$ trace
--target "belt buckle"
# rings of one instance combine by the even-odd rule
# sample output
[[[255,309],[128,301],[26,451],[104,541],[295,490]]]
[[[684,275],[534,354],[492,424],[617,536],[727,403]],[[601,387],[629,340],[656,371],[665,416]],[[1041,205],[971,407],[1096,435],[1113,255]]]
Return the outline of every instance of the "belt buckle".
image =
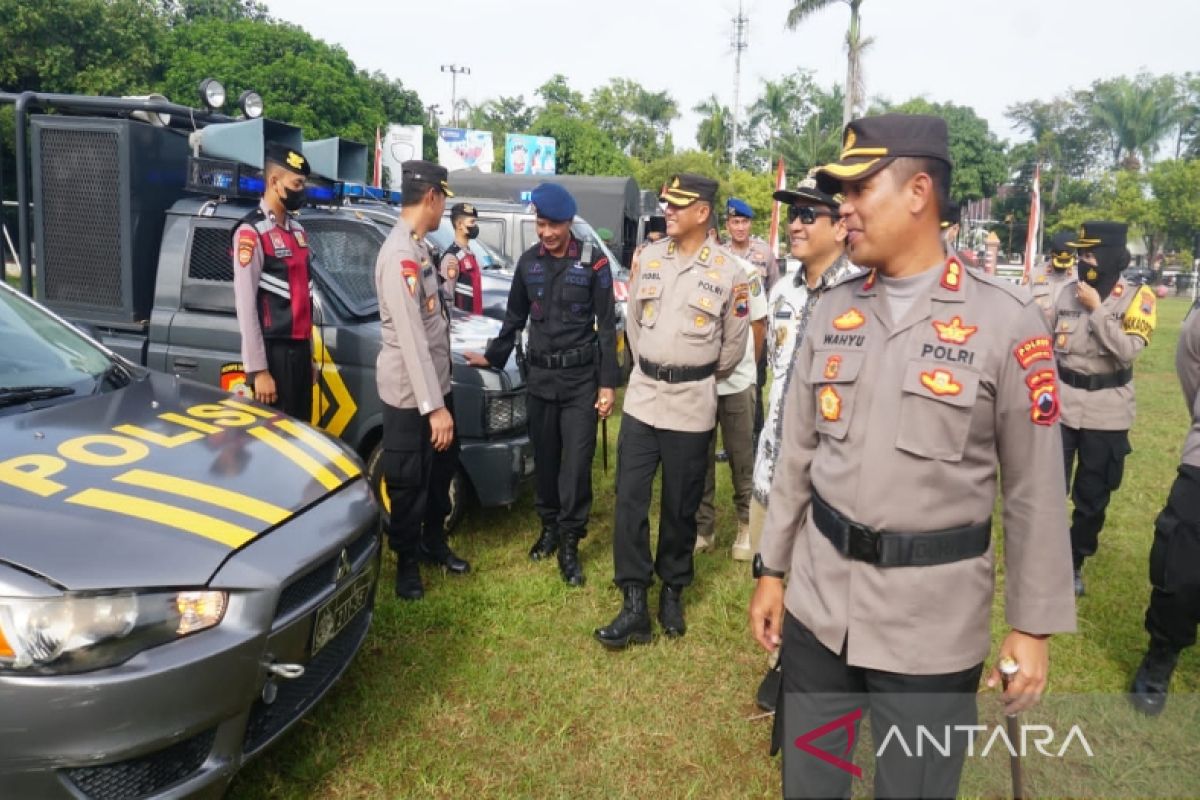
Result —
[[[664,381],[670,383],[675,382],[671,379],[673,378],[674,367],[664,367],[660,366],[658,380]]]
[[[857,523],[851,523],[848,527],[848,555],[853,559],[868,563],[879,563],[881,556],[881,534],[877,531]]]

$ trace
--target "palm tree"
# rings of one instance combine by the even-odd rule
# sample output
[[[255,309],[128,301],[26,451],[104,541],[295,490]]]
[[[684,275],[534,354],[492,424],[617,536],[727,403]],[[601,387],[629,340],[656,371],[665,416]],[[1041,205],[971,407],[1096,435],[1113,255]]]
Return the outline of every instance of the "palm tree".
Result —
[[[1089,110],[1094,120],[1108,131],[1114,166],[1134,171],[1139,170],[1142,164],[1151,160],[1160,142],[1177,124],[1179,110],[1174,79],[1169,76],[1157,79],[1142,73],[1134,81],[1125,76],[1109,81],[1100,81],[1094,84],[1089,97]]]
[[[860,11],[863,0],[793,0],[793,5],[787,15],[786,28],[794,31],[804,19],[838,2],[846,2],[850,7],[851,16],[846,38],[848,60],[843,113],[843,126],[856,116],[864,106],[866,98],[864,73],[862,67],[862,57],[874,39],[869,37],[864,39],[861,35],[861,18]]]
[[[727,159],[731,143],[731,115],[728,108],[722,104],[714,92],[710,97],[693,107],[693,111],[703,116],[697,130],[697,142],[700,148],[710,153],[717,163],[722,163]]]
[[[802,104],[802,100],[798,95],[796,82],[791,75],[779,81],[762,80],[763,88],[762,95],[750,106],[748,122],[751,128],[766,128],[766,159],[768,164],[773,164],[776,157],[776,142],[783,133],[794,128],[793,122],[794,116]]]

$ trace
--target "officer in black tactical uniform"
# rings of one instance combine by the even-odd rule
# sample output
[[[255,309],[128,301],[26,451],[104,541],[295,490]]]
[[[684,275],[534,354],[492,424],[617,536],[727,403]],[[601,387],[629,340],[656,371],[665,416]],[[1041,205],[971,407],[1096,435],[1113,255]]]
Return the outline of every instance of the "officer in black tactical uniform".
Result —
[[[542,521],[542,532],[529,553],[533,560],[545,559],[556,552],[563,580],[575,587],[585,583],[578,557],[578,543],[585,535],[592,499],[591,472],[596,443],[597,414],[606,419],[614,409],[614,390],[621,378],[617,361],[611,267],[606,257],[589,243],[582,243],[570,233],[577,202],[563,187],[554,184],[542,184],[532,192],[539,242],[520,257],[508,299],[506,317],[499,335],[489,342],[486,354],[466,353],[467,360],[475,366],[501,368],[506,364],[520,333],[531,320],[528,350],[528,415],[537,473],[535,507]]]

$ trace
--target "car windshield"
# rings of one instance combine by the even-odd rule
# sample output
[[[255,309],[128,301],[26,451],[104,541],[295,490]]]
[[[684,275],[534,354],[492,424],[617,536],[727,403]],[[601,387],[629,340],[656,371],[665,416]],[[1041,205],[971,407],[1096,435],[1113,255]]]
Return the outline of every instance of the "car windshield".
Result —
[[[508,269],[512,266],[502,255],[478,239],[469,241],[470,248],[476,259],[481,269],[488,270]],[[438,229],[427,234],[427,238],[443,253],[454,243],[454,232],[448,217],[444,217]]]
[[[113,368],[114,362],[107,353],[86,339],[73,328],[57,319],[13,290],[0,286],[0,341],[5,342],[0,355],[0,398],[18,396],[32,400],[72,394],[86,395],[95,391],[103,379]]]

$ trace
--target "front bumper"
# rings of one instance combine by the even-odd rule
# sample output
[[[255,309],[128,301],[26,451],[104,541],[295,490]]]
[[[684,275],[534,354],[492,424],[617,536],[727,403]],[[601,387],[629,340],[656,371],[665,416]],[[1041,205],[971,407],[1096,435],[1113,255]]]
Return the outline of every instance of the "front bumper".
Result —
[[[462,442],[459,459],[462,467],[470,481],[481,506],[486,508],[512,505],[519,498],[523,486],[529,482],[533,475],[535,463],[532,445],[527,434],[523,433],[503,440],[467,440]]]
[[[379,561],[378,510],[365,482],[361,478],[234,554],[209,584],[231,592],[226,616],[217,628],[143,652],[115,668],[68,676],[0,676],[0,795],[11,797],[114,799],[132,797],[220,797],[240,765],[279,737],[321,698],[347,667],[364,640],[370,624]],[[336,597],[339,606],[352,585],[359,596],[344,627],[312,654],[317,611]],[[304,664],[304,675],[291,680],[276,678],[267,669],[272,664]]]

